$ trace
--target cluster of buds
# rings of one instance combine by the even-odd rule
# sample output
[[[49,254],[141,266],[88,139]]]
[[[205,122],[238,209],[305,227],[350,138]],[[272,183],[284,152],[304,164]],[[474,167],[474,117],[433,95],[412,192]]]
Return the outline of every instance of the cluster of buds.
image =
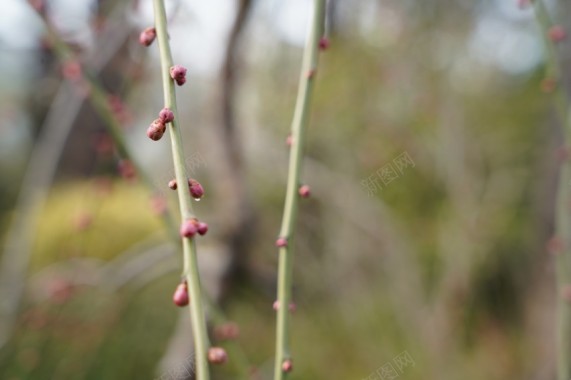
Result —
[[[186,75],[187,69],[182,66],[178,65],[175,65],[170,68],[170,74],[171,78],[175,81],[177,85],[182,86],[186,81]]]
[[[153,27],[148,27],[141,32],[139,36],[139,43],[144,46],[149,46],[152,44],[156,37],[156,29]]]
[[[182,307],[183,307],[189,304],[189,298],[187,285],[186,281],[182,281],[177,287],[173,295],[173,301],[177,306]]]
[[[174,113],[168,108],[166,107],[161,110],[159,114],[159,118],[155,119],[147,129],[147,135],[151,140],[156,141],[160,140],[166,131],[166,123],[172,122],[174,119]]]
[[[203,197],[204,193],[204,189],[200,183],[196,180],[191,178],[188,180],[189,190],[191,195],[195,200],[199,200]],[[178,187],[176,179],[172,179],[174,180],[169,181],[168,186],[170,188],[175,191]]]
[[[198,221],[196,218],[186,220],[181,224],[180,229],[180,233],[181,237],[191,238],[196,235],[197,232],[200,235],[204,235],[208,232],[208,227],[207,223]]]

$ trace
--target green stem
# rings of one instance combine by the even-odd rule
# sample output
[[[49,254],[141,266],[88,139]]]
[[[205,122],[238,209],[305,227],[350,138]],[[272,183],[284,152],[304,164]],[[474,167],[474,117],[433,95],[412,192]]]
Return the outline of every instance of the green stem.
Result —
[[[569,265],[571,254],[571,235],[569,229],[571,225],[571,220],[569,212],[569,203],[571,199],[571,164],[567,156],[562,160],[556,198],[555,236],[562,241],[562,252],[557,252],[556,263],[557,311],[556,315],[557,373],[557,380],[569,380],[571,376],[571,306],[568,300],[563,295],[564,289],[571,284],[571,273]],[[553,23],[542,0],[533,1],[536,19],[541,31],[546,49],[546,77],[555,81],[556,85],[554,92],[556,108],[563,126],[563,130],[565,137],[565,150],[571,148],[571,120],[569,116],[569,99],[562,85],[562,72],[555,44],[548,36],[548,31]]]
[[[184,160],[184,153],[181,134],[179,126],[174,83],[170,76],[169,71],[173,64],[168,38],[166,13],[163,0],[154,0],[155,26],[160,51],[162,80],[164,93],[165,106],[171,109],[175,116],[174,121],[168,124],[171,138],[171,142],[176,181],[179,185],[177,191],[178,195],[180,212],[182,220],[194,218],[190,193],[185,185],[188,181]],[[195,360],[198,380],[206,380],[210,379],[207,355],[207,351],[209,344],[202,301],[201,287],[198,268],[196,246],[193,238],[182,238],[183,245],[184,271],[190,294],[190,311],[196,356]]]
[[[291,128],[292,137],[285,202],[280,237],[287,239],[288,245],[279,249],[278,289],[277,299],[279,304],[277,312],[276,346],[274,380],[280,380],[288,375],[282,371],[282,363],[290,357],[289,326],[289,305],[291,301],[292,283],[293,253],[292,249],[293,245],[294,229],[297,217],[300,179],[305,133],[309,111],[310,101],[318,62],[319,42],[323,32],[325,5],[325,0],[314,0],[313,16],[305,47],[294,115]]]

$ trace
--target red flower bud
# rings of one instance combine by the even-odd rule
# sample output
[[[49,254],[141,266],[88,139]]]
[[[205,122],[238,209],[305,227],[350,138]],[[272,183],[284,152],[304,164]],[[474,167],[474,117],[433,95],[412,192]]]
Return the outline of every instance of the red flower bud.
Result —
[[[200,235],[204,235],[207,233],[208,229],[208,224],[203,222],[198,222],[197,227],[197,231]]]
[[[199,182],[194,179],[189,179],[188,182],[191,195],[195,200],[198,200],[202,198],[204,194],[204,190],[202,186]]]
[[[168,108],[166,107],[162,109],[159,114],[159,119],[165,124],[173,121],[174,119],[174,113]]]
[[[283,361],[282,366],[282,371],[286,373],[288,373],[292,371],[293,369],[293,363],[291,359],[287,359]]]
[[[280,237],[276,240],[275,244],[276,246],[281,248],[282,247],[287,247],[288,243],[286,238],[282,237]]]
[[[562,26],[558,25],[554,25],[549,29],[548,34],[548,35],[551,41],[555,42],[559,42],[563,41],[566,37],[566,31]]]
[[[156,37],[156,29],[153,27],[148,27],[141,32],[139,36],[139,43],[144,46],[149,46],[152,44]]]
[[[191,238],[192,237],[197,233],[197,226],[195,221],[193,220],[186,220],[181,224],[180,229],[180,235],[183,237]]]
[[[210,363],[217,364],[222,364],[226,362],[228,358],[226,351],[223,348],[219,347],[211,347],[208,351],[208,359]]]
[[[326,37],[322,37],[319,41],[319,49],[323,51],[327,50],[330,44],[330,42],[328,38]]]
[[[147,131],[147,136],[152,140],[157,141],[161,139],[166,130],[166,126],[165,125],[162,121],[161,119],[155,119],[148,128]]]
[[[186,306],[189,302],[189,298],[187,286],[186,282],[181,282],[177,287],[173,295],[173,301],[177,306],[182,307]]]
[[[214,330],[214,334],[217,339],[222,340],[232,340],[238,338],[239,334],[239,327],[236,323],[232,322],[228,322],[218,326]]]
[[[307,198],[310,196],[311,192],[310,187],[307,185],[301,185],[298,191],[300,196],[303,198]]]
[[[170,68],[170,75],[173,80],[180,86],[182,86],[186,81],[186,74],[187,70],[183,66],[177,65],[175,65]]]
[[[126,179],[132,179],[135,175],[135,169],[132,163],[128,160],[125,159],[118,162],[118,170],[121,176]]]

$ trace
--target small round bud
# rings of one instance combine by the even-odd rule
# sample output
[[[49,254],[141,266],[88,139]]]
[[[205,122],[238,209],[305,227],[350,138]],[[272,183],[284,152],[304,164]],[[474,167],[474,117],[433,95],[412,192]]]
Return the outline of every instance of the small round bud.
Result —
[[[300,196],[303,198],[307,198],[310,196],[311,192],[310,187],[307,185],[301,185],[298,191]]]
[[[215,337],[219,340],[232,340],[238,338],[240,332],[239,327],[236,323],[232,322],[228,322],[215,327],[214,332]]]
[[[279,237],[276,241],[275,244],[276,246],[281,248],[283,247],[287,247],[288,243],[287,239],[283,237]]]
[[[141,32],[139,36],[139,43],[144,46],[149,46],[152,44],[156,37],[156,29],[153,27],[148,27]]]
[[[195,221],[191,220],[186,220],[181,224],[180,229],[180,235],[183,237],[190,238],[194,236],[197,232],[197,226]]]
[[[194,179],[189,179],[188,182],[191,195],[195,200],[201,199],[202,198],[204,194],[204,190],[202,186],[199,182]]]
[[[121,176],[126,179],[130,179],[134,178],[135,174],[135,169],[131,161],[125,159],[118,162],[118,170]]]
[[[322,51],[324,51],[328,49],[330,45],[330,42],[328,38],[326,37],[321,37],[321,39],[319,41],[319,49]]]
[[[170,74],[171,78],[180,86],[183,85],[186,81],[186,74],[187,70],[183,66],[177,65],[175,65],[170,68]]]
[[[571,303],[571,284],[565,284],[567,285],[563,285],[561,289],[561,296],[566,302]]]
[[[308,71],[306,75],[307,79],[311,79],[315,76],[316,72],[316,69],[314,68]]]
[[[556,88],[558,84],[557,85],[557,80],[552,78],[544,78],[541,82],[540,86],[542,91],[545,93],[552,93]]]
[[[548,31],[548,35],[550,40],[557,43],[563,41],[566,37],[566,31],[562,26],[558,25],[553,25]]]
[[[291,359],[287,359],[283,361],[282,366],[282,371],[286,373],[288,373],[292,371],[293,369],[293,363]]]
[[[219,347],[210,347],[208,351],[208,361],[213,364],[223,364],[227,361],[228,357],[226,352],[223,348]]]
[[[278,311],[279,310],[279,306],[280,304],[278,300],[277,300],[273,303],[272,307],[274,311]]]
[[[290,134],[289,134],[286,139],[286,145],[289,147],[291,147],[293,142],[293,136]]]
[[[82,68],[79,62],[73,59],[69,59],[62,63],[62,74],[65,79],[72,81],[78,81],[82,76]]]
[[[93,218],[91,214],[84,212],[81,213],[77,215],[76,215],[73,221],[73,225],[76,230],[80,232],[86,230],[91,226],[93,222]]]
[[[558,147],[555,151],[555,156],[558,163],[562,163],[568,160],[569,160],[571,152],[570,153],[570,149],[567,145],[563,145]]]
[[[564,248],[564,244],[562,240],[562,239],[557,236],[553,236],[547,241],[546,246],[547,252],[553,255],[557,255],[561,253],[562,252]]]
[[[155,119],[148,128],[147,131],[147,135],[151,140],[156,141],[160,140],[164,134],[166,130],[166,126],[165,125],[162,121],[161,119]]]
[[[162,109],[159,114],[159,119],[165,124],[173,121],[174,119],[174,113],[170,109],[165,107],[165,108]]]
[[[176,179],[173,179],[168,182],[168,187],[173,190],[176,190],[177,188],[177,183]]]
[[[182,307],[186,306],[189,302],[189,298],[187,286],[186,282],[181,282],[177,287],[173,295],[173,301],[177,306]]]
[[[208,231],[208,224],[203,222],[198,222],[197,225],[197,231],[199,234],[200,235],[205,235]]]
[[[156,194],[151,197],[151,208],[154,214],[157,215],[163,215],[167,210],[167,204],[166,199],[162,196],[158,194]]]

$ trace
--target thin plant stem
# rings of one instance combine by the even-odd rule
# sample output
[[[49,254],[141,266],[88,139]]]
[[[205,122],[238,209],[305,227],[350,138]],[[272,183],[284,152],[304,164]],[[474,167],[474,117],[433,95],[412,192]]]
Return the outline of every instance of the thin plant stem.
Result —
[[[278,307],[277,314],[276,345],[274,376],[274,380],[281,380],[287,376],[287,372],[282,370],[282,366],[285,360],[290,359],[290,341],[289,330],[290,324],[289,311],[292,289],[293,245],[294,229],[297,217],[299,195],[298,190],[300,181],[305,133],[309,113],[310,103],[318,62],[319,44],[323,31],[325,12],[325,0],[314,0],[314,6],[312,20],[308,31],[308,35],[304,52],[296,104],[291,129],[291,147],[284,209],[282,223],[280,231],[280,238],[286,239],[287,244],[279,249],[278,289],[277,294]]]
[[[194,214],[192,206],[192,201],[188,187],[184,185],[188,182],[184,159],[184,153],[181,134],[179,126],[174,83],[170,76],[169,70],[173,65],[172,56],[168,40],[167,21],[165,8],[163,0],[154,0],[155,27],[160,51],[161,69],[165,106],[171,109],[175,116],[173,121],[168,124],[170,133],[174,168],[176,180],[179,185],[177,191],[178,195],[180,212],[182,220],[194,218]],[[204,313],[203,314],[202,295],[198,267],[196,246],[193,238],[183,238],[184,275],[187,281],[190,295],[190,311],[195,350],[196,354],[195,359],[197,374],[197,380],[206,380],[210,379],[207,357],[207,351],[209,344]]]
[[[556,198],[555,236],[561,243],[561,249],[556,254],[556,274],[557,302],[556,326],[557,362],[557,380],[569,380],[571,376],[571,305],[567,297],[563,297],[565,291],[571,284],[570,260],[571,256],[571,217],[569,207],[569,203],[571,199],[571,163],[568,156],[561,159],[559,179]],[[555,43],[548,37],[548,31],[553,24],[545,5],[542,0],[534,0],[533,5],[537,23],[541,30],[546,50],[546,79],[554,81],[555,86],[553,95],[557,112],[563,127],[565,146],[563,155],[567,155],[567,151],[571,146],[571,120],[569,116],[569,98],[562,84],[562,72]]]

